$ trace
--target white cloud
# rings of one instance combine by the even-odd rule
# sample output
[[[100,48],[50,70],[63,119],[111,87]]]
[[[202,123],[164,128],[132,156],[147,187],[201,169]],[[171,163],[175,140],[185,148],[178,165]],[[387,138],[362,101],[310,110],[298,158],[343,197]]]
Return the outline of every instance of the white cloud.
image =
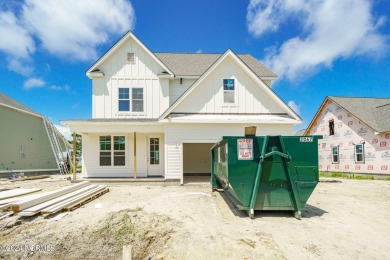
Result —
[[[112,40],[112,36],[120,35],[134,28],[135,22],[135,13],[130,1],[126,0],[66,0],[26,0],[22,2],[0,2],[0,52],[5,53],[9,62],[8,69],[24,75],[30,74],[33,68],[25,63],[31,61],[37,49],[50,52],[52,55],[70,60],[95,60],[97,56],[96,48]]]
[[[8,69],[11,71],[13,71],[26,76],[31,75],[34,70],[34,69],[28,62],[24,60],[14,59],[10,59],[8,65]]]
[[[65,138],[65,139],[69,140],[72,139],[72,135],[70,131],[69,127],[55,124],[54,125],[57,129]]]
[[[300,115],[300,109],[301,105],[296,104],[294,101],[290,100],[289,102],[288,100],[288,105],[296,114]]]
[[[270,0],[264,3],[259,0],[253,0],[249,3],[247,17],[248,29],[251,34],[258,37],[268,32],[277,32],[282,24],[288,21],[290,22],[295,20],[300,28],[300,34],[283,42],[280,47],[270,48],[263,62],[281,76],[293,80],[304,77],[322,67],[331,67],[335,60],[361,55],[379,55],[385,52],[388,46],[387,37],[379,32],[379,28],[385,21],[385,17],[374,17],[369,0],[313,0],[309,1],[297,0]]]
[[[97,58],[96,47],[109,41],[111,35],[121,34],[133,28],[135,21],[135,15],[134,10],[130,2],[125,0],[101,0],[97,1],[93,0],[70,0],[66,1],[60,0],[26,0],[23,10],[23,19],[25,24],[29,26],[30,32],[37,36],[42,43],[44,48],[54,55],[57,56],[70,58],[76,60],[92,60]]]
[[[195,52],[198,53],[202,53],[204,52],[200,49],[199,49]]]
[[[5,11],[7,12],[0,12],[0,51],[4,52],[13,58],[28,58],[31,53],[35,52],[35,44],[32,38],[27,30],[21,26],[18,22],[18,18],[11,12]]]
[[[27,80],[26,80],[23,85],[23,89],[27,90],[35,88],[40,88],[44,87],[46,83],[45,82],[43,79],[39,78],[31,78]]]

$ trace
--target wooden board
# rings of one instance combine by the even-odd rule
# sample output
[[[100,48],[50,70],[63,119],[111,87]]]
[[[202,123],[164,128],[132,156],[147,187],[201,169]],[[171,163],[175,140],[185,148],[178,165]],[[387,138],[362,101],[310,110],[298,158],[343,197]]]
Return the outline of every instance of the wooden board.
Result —
[[[22,201],[18,203],[13,203],[11,206],[12,212],[17,213],[21,211],[39,204],[47,201],[61,196],[89,185],[91,184],[87,181],[85,181],[80,183],[68,186],[48,193],[42,196],[33,199]]]
[[[27,194],[33,193],[39,191],[43,189],[35,188],[33,189],[14,189],[0,192],[0,200],[11,198],[24,195]]]
[[[66,208],[69,208],[77,204],[81,203],[87,199],[93,196],[96,196],[96,194],[101,194],[107,192],[108,188],[103,185],[101,185],[97,187],[96,188],[74,197],[52,206],[44,209],[40,212],[43,214],[52,214],[60,211]],[[107,190],[107,191],[104,192],[104,190]]]
[[[51,176],[47,175],[42,175],[38,176],[32,176],[22,177],[8,180],[11,182],[22,181],[28,180],[32,180],[41,179],[48,178]]]
[[[88,185],[88,186],[81,188],[77,190],[64,195],[58,197],[39,204],[35,206],[26,209],[20,212],[21,217],[22,216],[30,216],[34,215],[39,214],[41,210],[55,204],[57,204],[63,201],[76,196],[93,189],[97,187],[97,185]]]

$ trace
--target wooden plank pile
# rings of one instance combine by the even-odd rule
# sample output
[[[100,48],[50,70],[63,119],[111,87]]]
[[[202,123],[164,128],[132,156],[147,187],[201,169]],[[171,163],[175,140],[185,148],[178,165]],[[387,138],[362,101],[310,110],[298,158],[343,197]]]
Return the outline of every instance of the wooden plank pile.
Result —
[[[39,214],[49,215],[64,210],[70,211],[83,204],[98,197],[103,194],[109,191],[108,187],[101,185],[92,185],[88,180],[80,183],[69,186],[49,192],[26,197],[21,199],[5,201],[0,201],[0,209],[6,205],[8,205],[14,213],[18,213],[22,216],[33,216]]]

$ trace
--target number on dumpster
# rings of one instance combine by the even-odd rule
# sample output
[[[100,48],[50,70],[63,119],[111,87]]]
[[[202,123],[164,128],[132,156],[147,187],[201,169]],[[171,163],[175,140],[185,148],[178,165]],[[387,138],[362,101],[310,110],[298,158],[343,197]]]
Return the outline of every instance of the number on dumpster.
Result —
[[[241,160],[252,160],[253,158],[253,139],[237,139],[238,151],[238,159]]]
[[[300,142],[313,142],[313,137],[300,137]]]

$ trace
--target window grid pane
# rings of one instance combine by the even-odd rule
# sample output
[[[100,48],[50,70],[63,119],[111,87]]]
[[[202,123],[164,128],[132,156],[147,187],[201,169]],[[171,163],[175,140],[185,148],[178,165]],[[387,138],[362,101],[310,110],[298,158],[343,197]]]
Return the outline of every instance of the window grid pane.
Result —
[[[130,111],[130,95],[129,88],[119,88],[118,93],[119,93],[118,100],[118,110],[121,111]]]
[[[143,107],[143,88],[133,88],[132,91],[132,111],[135,112],[143,112],[144,108]]]
[[[150,138],[150,163],[151,165],[155,165],[159,164],[159,138]]]

